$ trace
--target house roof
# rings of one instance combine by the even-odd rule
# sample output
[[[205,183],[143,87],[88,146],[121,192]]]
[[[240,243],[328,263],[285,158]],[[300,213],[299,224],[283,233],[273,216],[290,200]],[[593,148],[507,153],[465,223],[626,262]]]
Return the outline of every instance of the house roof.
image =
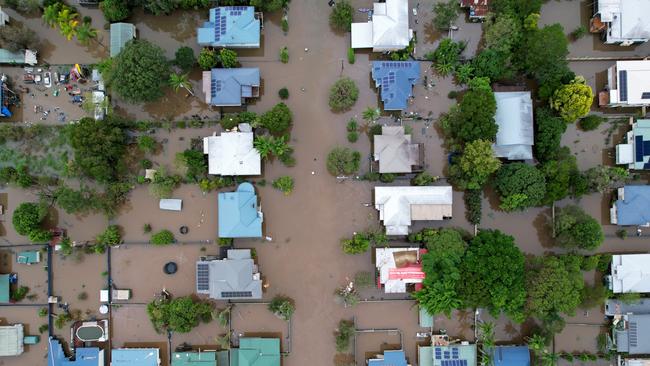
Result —
[[[261,158],[259,152],[253,145],[254,137],[253,132],[248,132],[234,131],[232,132],[222,132],[220,136],[213,136],[205,137],[203,143],[204,153],[208,155],[208,173],[215,175],[234,176],[261,175]]]
[[[224,238],[253,238],[262,236],[262,228],[263,216],[257,205],[257,198],[254,187],[249,183],[245,182],[240,184],[235,192],[222,192],[218,194],[219,230],[219,237]]]
[[[632,355],[641,354],[650,354],[650,314],[644,314],[640,315],[634,314],[626,315],[627,319],[627,325],[625,329],[615,329],[614,333],[616,341],[617,351],[622,353],[626,352]]]
[[[412,96],[412,88],[419,79],[420,71],[420,63],[417,61],[373,61],[371,74],[376,86],[380,91],[381,99],[384,104],[384,110],[402,110],[407,108],[408,104],[408,98]]]
[[[491,357],[493,362],[493,366],[530,366],[531,362],[530,357],[530,352],[528,346],[496,346],[491,352]]]
[[[379,283],[383,285],[385,293],[402,293],[406,292],[406,284],[422,283],[425,277],[420,260],[420,255],[421,251],[418,247],[410,248],[393,248],[384,247],[380,248],[375,248],[375,265],[379,273]]]
[[[213,69],[210,71],[204,71],[202,80],[206,103],[216,106],[242,106],[242,98],[249,98],[254,97],[252,87],[260,87],[260,73],[259,68],[231,68],[229,69]]]
[[[614,293],[645,293],[650,292],[650,267],[647,266],[650,261],[650,254],[624,254],[622,255],[613,255],[611,266],[611,288]]]
[[[239,339],[239,348],[230,349],[231,358],[230,363],[231,366],[281,366],[280,345],[280,340],[276,338],[249,338],[245,337]]]
[[[36,51],[28,50],[15,52],[11,52],[8,50],[0,48],[0,64],[24,64],[35,65],[37,62]]]
[[[255,10],[253,6],[228,6],[209,9],[209,21],[204,23],[202,27],[197,29],[197,40],[199,44],[204,46],[246,48],[256,48],[260,47],[260,20],[255,18]]]
[[[23,353],[24,350],[23,347],[24,329],[22,324],[14,324],[16,325],[0,326],[0,356],[17,356]]]
[[[420,145],[411,143],[411,135],[406,135],[403,126],[382,126],[382,135],[374,135],[374,160],[379,162],[379,173],[411,173],[413,165],[418,165],[420,150]]]
[[[650,314],[650,298],[643,298],[637,300],[633,302],[627,302],[617,299],[607,299],[605,302],[605,316],[611,316],[620,315],[629,313],[640,314]]]
[[[650,60],[628,60],[624,61],[617,61],[616,64],[608,69],[608,82],[611,86],[609,92],[610,104],[632,105],[650,105],[650,87],[647,86],[650,84]]]
[[[620,195],[615,203],[616,215],[616,223],[619,225],[644,225],[650,223],[650,185],[627,185],[618,190],[624,194]]]
[[[48,366],[104,366],[104,351],[94,347],[87,348],[81,347],[75,348],[75,354],[74,359],[66,357],[62,347],[60,343],[57,339],[50,337],[48,341],[49,342],[48,353]]]
[[[379,211],[380,219],[385,224],[387,235],[407,235],[412,220],[441,220],[446,217],[451,217],[452,213],[452,205],[453,195],[451,186],[384,186],[380,187],[375,187],[375,208]]]
[[[110,56],[113,57],[117,56],[127,43],[135,38],[136,34],[136,28],[134,24],[128,23],[112,23],[110,26]]]
[[[406,358],[405,354],[403,350],[386,350],[383,354],[383,358],[368,359],[368,366],[407,366]]]
[[[367,48],[372,47],[375,52],[391,51],[404,49],[408,46],[412,35],[412,31],[409,27],[409,9],[408,0],[386,0],[386,3],[373,3],[373,13],[371,21],[363,23],[352,23],[351,32],[351,44],[352,48]]]
[[[36,250],[30,250],[26,251],[22,251],[18,253],[16,259],[17,263],[26,264],[31,264],[40,262],[40,252]]]
[[[122,348],[120,349],[113,349],[111,352],[111,366],[160,366],[159,348]]]
[[[473,18],[484,18],[489,11],[489,0],[460,0],[460,6],[465,7],[470,9],[469,15],[470,19]]]
[[[173,352],[171,360],[171,366],[222,366],[217,361],[217,352],[213,351],[205,351],[201,352]],[[227,366],[229,365],[222,365]]]
[[[434,322],[433,315],[429,314],[429,312],[423,307],[418,305],[419,311],[418,319],[420,328],[431,328],[434,326]]]
[[[616,43],[628,41],[646,41],[650,36],[650,24],[644,16],[650,12],[650,3],[646,0],[598,0],[598,13],[602,22],[608,23],[606,35],[606,43]]]
[[[262,296],[262,282],[256,266],[253,260],[249,249],[242,249],[236,250],[232,249],[227,251],[227,259],[208,261],[198,261],[196,267],[196,276],[197,282],[196,289],[198,293],[207,294],[212,298],[217,299],[260,299]]]
[[[10,286],[9,281],[10,275],[8,274],[0,274],[0,303],[6,303],[10,301]]]
[[[494,92],[497,107],[495,119],[498,126],[498,130],[496,138],[496,143],[492,146],[496,156],[512,160],[531,160],[533,157],[532,153],[533,139],[533,114],[531,93],[528,91],[524,92]]]
[[[477,362],[477,353],[476,344],[470,344],[466,345],[458,344],[443,346],[432,346],[433,366],[476,366]]]
[[[182,209],[182,199],[160,199],[159,204],[159,208],[162,210],[177,211],[181,211]]]

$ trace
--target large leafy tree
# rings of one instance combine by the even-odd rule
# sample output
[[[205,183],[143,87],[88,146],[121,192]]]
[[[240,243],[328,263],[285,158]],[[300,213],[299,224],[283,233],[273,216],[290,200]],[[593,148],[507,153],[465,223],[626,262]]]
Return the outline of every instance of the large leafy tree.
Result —
[[[359,90],[354,81],[348,77],[344,77],[335,82],[335,84],[330,88],[329,99],[329,105],[332,110],[336,112],[348,110],[356,103],[359,94]]]
[[[280,102],[271,109],[260,116],[260,124],[274,134],[280,134],[284,132],[291,126],[292,118],[292,113],[288,106],[284,103]]]
[[[578,182],[581,175],[578,169],[576,159],[567,147],[562,147],[559,152],[557,159],[548,161],[542,164],[539,168],[545,176],[546,184],[546,195],[543,201],[544,204],[552,204],[553,202],[561,200],[571,194],[578,197],[580,192],[576,188]]]
[[[130,14],[130,8],[128,4],[127,0],[104,0],[100,2],[100,7],[104,15],[105,19],[109,22],[118,22],[127,18]]]
[[[447,2],[438,2],[433,5],[433,11],[435,15],[433,19],[433,27],[439,31],[444,31],[448,29],[452,26],[454,21],[458,18],[458,14],[460,9],[456,0],[450,0]]]
[[[495,186],[500,197],[502,209],[509,211],[536,206],[540,204],[546,193],[546,187],[544,175],[537,169],[534,166],[523,163],[511,163],[501,167],[495,177]]]
[[[450,165],[450,175],[454,183],[463,189],[480,189],[487,181],[492,174],[499,169],[501,163],[494,155],[491,142],[484,140],[476,140],[467,144],[463,153],[456,163]]]
[[[102,121],[96,121],[91,118],[82,118],[79,122],[69,127],[69,141],[74,153],[74,166],[84,175],[104,183],[117,180],[123,166],[123,157],[126,149],[127,137],[126,133],[122,126],[120,121],[114,118],[107,118]]]
[[[561,138],[567,127],[566,123],[560,118],[554,115],[550,109],[546,108],[538,108],[535,113],[536,130],[534,136],[535,140],[534,149],[535,154],[538,161],[544,162],[557,159],[560,152]]]
[[[273,12],[281,9],[289,4],[289,0],[251,0],[250,3],[251,6],[254,6],[264,11],[269,12]]]
[[[523,308],[526,300],[524,256],[520,250],[515,244],[514,238],[497,230],[482,230],[471,241],[465,257],[460,267],[460,272],[463,274],[459,292],[466,305],[472,307],[485,307],[495,314],[503,311],[518,321],[523,320]]]
[[[555,219],[553,224],[555,236],[555,241],[559,246],[570,249],[577,249],[594,250],[598,248],[604,240],[604,234],[601,226],[598,221],[583,211],[580,207],[574,205],[570,205],[556,210]]]
[[[549,256],[537,258],[532,262],[527,272],[527,288],[528,292],[527,309],[530,314],[538,317],[543,318],[555,313],[565,313],[569,315],[575,315],[575,309],[581,304],[581,296],[584,286],[583,276],[580,267],[581,257],[571,256],[557,257]]]
[[[457,291],[458,284],[462,277],[459,268],[467,246],[461,234],[455,229],[442,229],[425,238],[428,251],[422,258],[423,269],[426,275],[422,289],[414,294],[415,300],[431,314],[445,313],[448,317],[453,310],[463,307]]]
[[[160,333],[164,331],[187,333],[197,326],[198,326],[200,321],[207,322],[211,321],[212,306],[209,303],[196,301],[190,297],[186,296],[170,300],[166,299],[156,299],[147,305],[147,312],[155,330]]]
[[[513,14],[505,14],[498,16],[493,16],[489,18],[485,25],[484,39],[486,48],[507,54],[512,53],[512,50],[518,46],[521,41],[522,35],[522,22]]]
[[[498,128],[494,118],[496,111],[496,101],[493,93],[489,88],[489,82],[486,78],[488,88],[480,87],[485,85],[483,77],[478,80],[474,80],[470,81],[470,85],[475,85],[464,96],[457,108],[453,108],[447,116],[441,121],[443,130],[447,136],[451,138],[456,145],[461,146],[465,143],[480,139],[490,141],[495,141]]]
[[[329,173],[335,176],[352,174],[358,171],[360,163],[361,155],[359,152],[343,147],[337,147],[332,149],[328,155],[326,165]]]
[[[31,241],[39,243],[48,241],[51,237],[50,233],[42,228],[41,226],[47,215],[47,207],[34,203],[27,202],[25,203],[21,203],[14,211],[12,218],[12,223],[15,229],[18,234],[28,236]]]
[[[555,91],[550,101],[551,107],[558,112],[565,122],[570,123],[574,122],[578,119],[587,115],[593,102],[593,92],[590,86],[588,85],[583,77],[577,77],[570,83],[562,86]]]
[[[329,21],[330,26],[334,29],[340,31],[350,31],[351,25],[353,19],[354,9],[348,0],[339,0],[334,6],[330,14]]]
[[[513,77],[514,73],[514,69],[511,63],[511,54],[507,52],[501,52],[491,49],[485,49],[478,54],[472,61],[472,67],[474,71],[474,75],[478,77],[486,77],[492,80],[496,81]]]
[[[167,78],[170,74],[169,62],[165,59],[164,52],[160,47],[145,40],[134,40],[127,43],[126,45],[114,60],[111,84],[117,93],[127,101],[133,103],[154,101],[160,98],[163,94],[163,90],[162,86],[166,83]]]
[[[522,43],[520,45],[520,52],[515,52],[518,56],[517,60],[522,70],[538,79],[542,76],[542,73],[547,72],[549,68],[553,68],[557,69],[567,65],[566,57],[568,53],[568,41],[561,24],[554,24],[527,32]]]

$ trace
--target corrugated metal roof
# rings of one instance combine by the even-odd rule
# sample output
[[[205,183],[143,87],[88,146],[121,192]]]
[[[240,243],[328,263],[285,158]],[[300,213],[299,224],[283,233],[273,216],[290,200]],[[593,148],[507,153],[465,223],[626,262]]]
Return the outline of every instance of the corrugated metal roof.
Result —
[[[412,88],[419,79],[420,71],[420,63],[416,61],[373,61],[371,74],[376,86],[380,91],[381,99],[384,104],[384,110],[402,110],[407,108],[408,104],[408,98],[412,96]]]
[[[219,238],[253,238],[262,236],[262,216],[258,209],[257,202],[257,198],[254,187],[249,183],[246,182],[239,185],[235,192],[222,192],[218,194],[219,230]]]
[[[134,25],[130,23],[112,23],[110,26],[110,56],[113,57],[117,56],[127,43],[135,38],[136,33],[136,29]]]
[[[5,326],[0,326],[0,356],[16,356],[22,354],[24,350],[23,345],[24,330],[22,324],[17,324],[13,325]]]
[[[229,6],[209,9],[209,21],[204,23],[202,27],[197,29],[197,40],[200,45],[216,47],[225,47],[256,48],[260,47],[260,20],[255,18],[255,9],[251,6]]]
[[[525,92],[498,92],[494,93],[497,106],[495,119],[498,126],[498,130],[495,143],[493,148],[497,157],[507,158],[509,160],[533,160],[532,147],[534,143],[533,133],[533,113],[531,93],[527,91]]]

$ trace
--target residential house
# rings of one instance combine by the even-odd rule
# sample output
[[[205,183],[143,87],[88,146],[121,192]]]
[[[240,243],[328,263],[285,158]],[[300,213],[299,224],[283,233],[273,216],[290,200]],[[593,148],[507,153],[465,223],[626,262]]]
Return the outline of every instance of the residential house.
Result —
[[[245,182],[240,184],[235,192],[220,192],[218,196],[218,212],[219,232],[218,234],[220,238],[257,238],[262,237],[262,232],[263,214],[258,207],[256,194],[252,184]]]
[[[377,285],[379,289],[383,288],[385,293],[404,293],[408,290],[415,291],[421,289],[425,274],[422,269],[421,259],[423,254],[426,253],[426,249],[414,248],[385,248],[375,248],[375,264],[378,274],[378,278]]]
[[[611,274],[608,278],[609,284],[609,288],[615,293],[646,293],[650,292],[650,266],[647,265],[650,263],[650,254],[622,254],[612,256],[611,269]]]
[[[409,173],[421,171],[424,164],[424,145],[412,143],[412,135],[405,133],[404,126],[382,126],[382,134],[374,136],[374,157],[379,173]]]
[[[650,169],[650,119],[639,119],[634,123],[632,117],[630,120],[631,130],[627,132],[625,142],[620,144],[616,145],[616,164],[621,165],[627,165],[628,169],[641,170],[645,170]]]
[[[650,298],[642,298],[631,302],[629,301],[625,301],[618,299],[607,299],[605,302],[605,315],[610,317],[619,316],[623,314],[633,313],[638,315],[645,314],[650,314]]]
[[[246,103],[246,98],[255,98],[259,97],[260,80],[260,73],[259,68],[232,68],[226,69],[220,68],[216,68],[209,71],[204,71],[202,75],[202,87],[205,97],[205,102],[214,106],[220,106],[224,107],[228,106],[235,107],[240,106]]]
[[[612,338],[618,353],[627,353],[631,355],[641,355],[650,354],[650,314],[632,314],[628,313],[613,317]]]
[[[613,65],[608,68],[607,74],[609,91],[607,101],[605,105],[609,107],[637,107],[650,105],[650,60],[630,60],[626,61],[618,61]]]
[[[160,366],[161,362],[158,348],[121,348],[111,350],[111,366]]]
[[[203,146],[204,154],[208,155],[208,173],[213,175],[232,176],[252,176],[261,174],[261,158],[259,152],[254,146],[254,134],[250,125],[243,123],[238,125],[238,130],[222,132],[220,136],[213,135],[203,138]]]
[[[203,46],[237,48],[260,48],[260,34],[261,22],[253,6],[228,6],[209,9],[209,21],[204,23],[202,27],[197,29],[197,40],[199,45]]]
[[[0,274],[0,303],[6,303],[10,302],[10,274]]]
[[[378,357],[367,360],[367,366],[411,366],[407,363],[405,352],[402,350],[386,350],[381,354],[376,356]]]
[[[493,366],[530,366],[531,362],[530,351],[528,346],[495,346],[490,353]]]
[[[5,356],[17,356],[21,355],[24,351],[23,341],[24,337],[24,329],[23,324],[15,324],[13,325],[0,326],[0,357]]]
[[[257,266],[252,258],[250,249],[228,249],[226,259],[210,260],[203,258],[196,263],[196,292],[200,294],[207,294],[210,298],[219,300],[238,299],[262,299],[262,279]]]
[[[431,346],[424,346],[418,345],[418,366],[477,366],[477,351],[476,344],[470,344],[467,342],[454,343],[450,342],[447,335],[432,335]]]
[[[424,307],[420,306],[418,306],[419,310],[418,317],[418,321],[420,328],[428,328],[432,329],[434,325],[434,320],[433,315],[428,312]]]
[[[372,17],[370,21],[359,23],[352,23],[351,28],[351,47],[355,49],[358,48],[372,48],[374,52],[381,52],[402,50],[408,46],[410,41],[413,37],[413,31],[409,27],[409,7],[408,0],[387,0],[384,2],[377,2],[373,4]]]
[[[117,56],[128,42],[136,38],[136,28],[134,24],[128,23],[110,23],[110,57],[114,57]]]
[[[382,102],[384,106],[384,110],[391,111],[400,111],[407,108],[409,98],[413,97],[413,86],[417,83],[420,73],[420,63],[417,61],[373,61],[372,66],[371,75],[375,83],[375,87],[379,89]]]
[[[610,209],[610,223],[621,226],[650,226],[650,185],[626,185],[617,189],[617,199]]]
[[[0,64],[20,64],[35,65],[37,62],[37,52],[32,50],[23,50],[15,52],[12,52],[6,49],[0,49]],[[11,21],[9,15],[0,8],[0,27],[4,26]],[[5,117],[1,112],[0,117]],[[0,89],[2,89],[2,83],[0,83]],[[3,101],[1,97],[0,95],[0,101]],[[4,107],[4,104],[1,105]]]
[[[470,21],[483,21],[487,15],[489,11],[489,0],[460,0],[460,6],[463,8],[468,8],[469,12],[468,16]]]
[[[645,15],[650,13],[650,2],[646,0],[596,0],[593,2],[594,10],[594,14],[591,20],[591,32],[602,32],[603,41],[607,44],[616,44],[622,46],[628,46],[639,43],[643,43],[650,39],[650,22],[647,21]]]
[[[190,351],[188,352],[173,352],[171,359],[171,366],[229,366],[229,358],[228,351]]]
[[[411,224],[414,220],[428,221],[441,220],[452,217],[452,207],[453,195],[451,186],[381,186],[375,188],[375,207],[379,212],[379,216],[385,227],[387,235],[408,235]]]
[[[534,143],[532,98],[529,91],[522,92],[494,92],[497,107],[495,119],[498,126],[498,130],[496,138],[496,142],[493,146],[495,156],[509,160],[533,160],[532,147]]]
[[[104,355],[104,350],[96,347],[78,347],[75,349],[75,353],[73,357],[66,357],[62,345],[57,339],[50,336],[48,346],[48,366],[105,366]]]
[[[619,357],[618,362],[618,366],[650,366],[650,358],[629,358]]]
[[[230,351],[230,366],[281,366],[280,341],[278,338],[258,338],[244,337],[239,339],[239,348],[232,348]]]

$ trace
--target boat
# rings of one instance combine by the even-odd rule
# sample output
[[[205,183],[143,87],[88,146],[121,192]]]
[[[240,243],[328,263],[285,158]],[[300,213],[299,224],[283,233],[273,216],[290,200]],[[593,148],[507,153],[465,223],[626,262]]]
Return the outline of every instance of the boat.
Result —
[[[52,85],[51,73],[50,72],[46,72],[44,73],[43,82],[45,87],[50,88]]]

